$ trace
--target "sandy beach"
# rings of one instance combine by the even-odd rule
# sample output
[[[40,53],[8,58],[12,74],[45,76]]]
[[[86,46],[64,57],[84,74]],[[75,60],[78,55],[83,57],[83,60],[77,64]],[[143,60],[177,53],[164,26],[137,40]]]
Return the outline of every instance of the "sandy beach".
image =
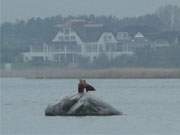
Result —
[[[176,68],[178,69],[154,68],[123,68],[103,69],[68,69],[50,68],[35,68],[37,69],[15,70],[0,70],[0,77],[16,77],[31,78],[44,79],[49,78],[47,79],[54,78],[78,78],[76,79],[83,78],[180,78],[180,69]]]

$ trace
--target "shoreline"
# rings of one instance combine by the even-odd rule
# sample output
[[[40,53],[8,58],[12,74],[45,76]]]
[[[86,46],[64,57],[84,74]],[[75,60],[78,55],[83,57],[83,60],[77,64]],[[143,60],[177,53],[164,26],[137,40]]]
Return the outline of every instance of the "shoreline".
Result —
[[[23,78],[42,79],[78,79],[83,78],[102,79],[132,79],[130,78],[135,79],[151,79],[155,78],[160,79],[179,79],[180,77],[180,69],[178,68],[131,68],[122,68],[102,69],[67,69],[51,68],[37,69],[39,68],[35,69],[30,69],[16,70],[0,70],[0,77],[14,78],[18,77]]]

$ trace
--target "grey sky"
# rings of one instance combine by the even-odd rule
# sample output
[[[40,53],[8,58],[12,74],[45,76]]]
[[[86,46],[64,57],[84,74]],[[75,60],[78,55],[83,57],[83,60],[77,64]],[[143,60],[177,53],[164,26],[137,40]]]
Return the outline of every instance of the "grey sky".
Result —
[[[37,16],[41,17],[54,16],[60,14],[65,15],[63,16],[70,15],[79,15],[85,14],[106,15],[114,15],[121,18],[124,17],[138,16],[141,15],[148,13],[153,13],[158,7],[169,4],[175,4],[180,6],[180,0],[1,0],[1,20],[6,21],[14,21],[17,19],[27,19],[31,17],[37,17]]]

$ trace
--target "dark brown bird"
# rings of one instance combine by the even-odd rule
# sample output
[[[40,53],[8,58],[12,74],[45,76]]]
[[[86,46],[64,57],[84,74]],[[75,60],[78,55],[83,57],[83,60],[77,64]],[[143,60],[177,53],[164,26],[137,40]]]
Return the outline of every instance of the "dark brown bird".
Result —
[[[87,93],[89,91],[95,91],[96,89],[92,86],[90,84],[86,83],[86,80],[80,80],[78,86],[78,93],[84,93],[85,91],[84,92],[85,88]]]
[[[80,79],[78,86],[78,93],[84,93],[85,86],[82,79],[81,81]]]

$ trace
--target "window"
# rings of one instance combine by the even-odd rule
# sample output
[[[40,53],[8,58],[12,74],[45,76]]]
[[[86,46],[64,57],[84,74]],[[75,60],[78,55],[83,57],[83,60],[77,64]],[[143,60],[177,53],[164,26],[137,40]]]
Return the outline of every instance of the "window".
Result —
[[[71,36],[71,40],[75,40],[75,36]]]

